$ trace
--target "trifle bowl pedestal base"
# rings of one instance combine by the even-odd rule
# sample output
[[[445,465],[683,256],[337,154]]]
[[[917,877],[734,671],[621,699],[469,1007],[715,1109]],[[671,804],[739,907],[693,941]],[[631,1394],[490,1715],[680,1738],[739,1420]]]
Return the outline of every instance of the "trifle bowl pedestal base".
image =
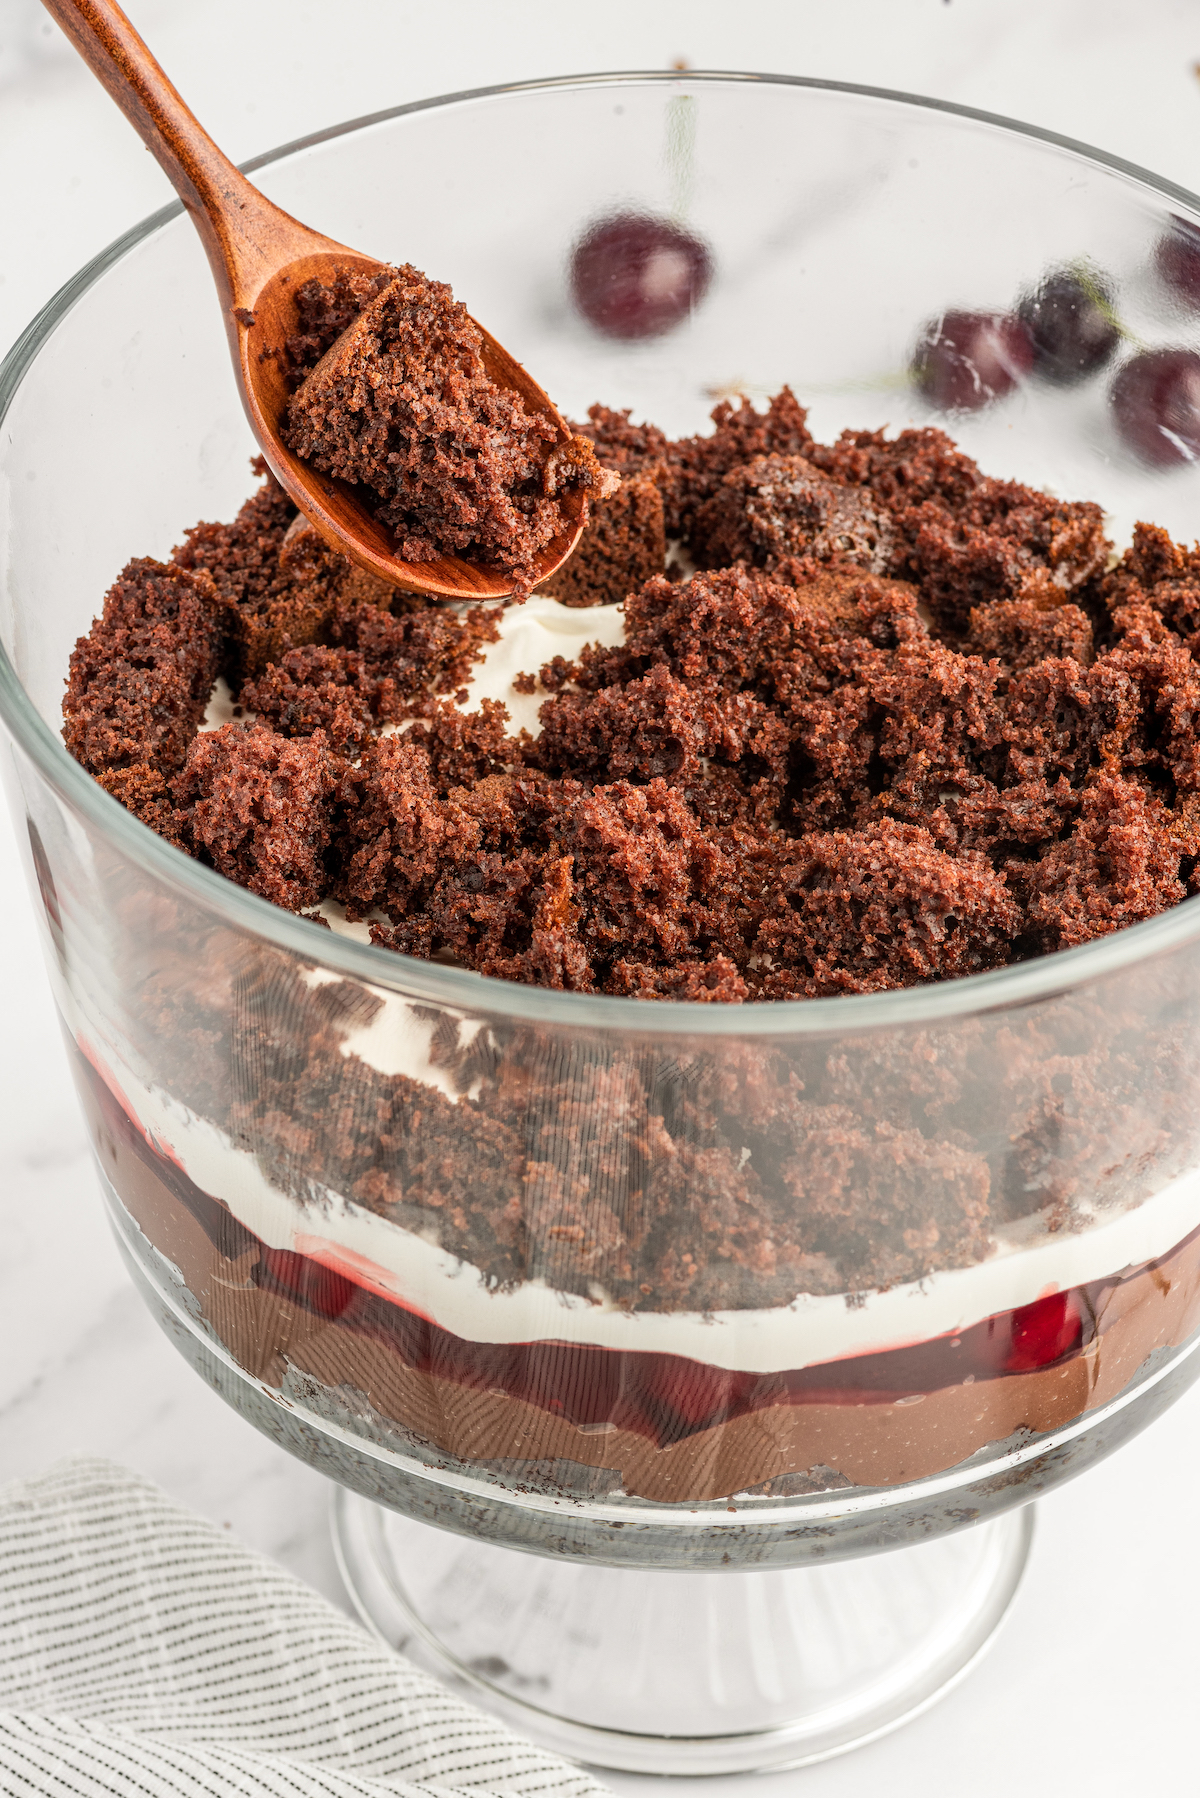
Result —
[[[379,1636],[550,1749],[600,1767],[656,1775],[718,1775],[806,1765],[865,1744],[921,1713],[965,1677],[989,1647],[1016,1594],[1032,1540],[1033,1506],[1013,1510],[975,1528],[887,1553],[790,1569],[703,1571],[581,1564],[524,1553],[429,1527],[340,1488],[333,1501],[333,1538],[343,1578],[360,1616]]]
[[[320,1398],[310,1380],[277,1391],[241,1368],[199,1315],[176,1270],[138,1229],[100,1166],[100,1181],[122,1257],[158,1324],[206,1382],[268,1438],[336,1481],[334,1537],[346,1586],[361,1617],[379,1636],[555,1752],[618,1771],[692,1777],[809,1765],[865,1744],[920,1714],[967,1674],[989,1646],[1015,1595],[1030,1550],[1034,1496],[1078,1473],[1135,1435],[1193,1381],[1200,1366],[1200,1335],[1148,1365],[1119,1397],[1057,1433],[995,1448],[983,1461],[899,1490],[830,1491],[764,1504],[747,1493],[715,1505],[652,1505],[617,1494],[592,1502],[439,1464],[430,1445],[369,1438],[333,1391]]]

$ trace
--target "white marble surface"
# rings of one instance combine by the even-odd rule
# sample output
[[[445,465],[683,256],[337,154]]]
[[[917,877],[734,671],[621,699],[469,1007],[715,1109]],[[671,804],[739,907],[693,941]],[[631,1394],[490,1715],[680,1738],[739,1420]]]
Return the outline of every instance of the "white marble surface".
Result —
[[[924,92],[1024,118],[1116,151],[1196,189],[1200,186],[1200,11],[1192,0],[767,0],[611,0],[602,8],[565,8],[559,0],[445,0],[426,11],[390,0],[134,0],[129,9],[199,114],[239,158],[324,124],[425,94],[570,70],[665,66],[681,56],[693,65],[809,73]],[[130,1290],[103,1222],[7,820],[0,837],[0,1480],[35,1472],[63,1454],[101,1451],[142,1471],[344,1603],[328,1542],[326,1482],[254,1435],[177,1358]],[[984,1667],[926,1718],[854,1757],[757,1785],[760,1792],[993,1795],[1024,1787],[1062,1791],[1077,1782],[1155,1791],[1194,1789],[1195,1626],[1200,1594],[1193,1497],[1200,1477],[1200,1389],[1104,1467],[1043,1503],[1032,1566],[1010,1623]],[[168,196],[163,177],[32,0],[0,0],[0,349],[87,256]],[[373,46],[359,66],[353,33]],[[710,1798],[742,1780],[704,1784]]]

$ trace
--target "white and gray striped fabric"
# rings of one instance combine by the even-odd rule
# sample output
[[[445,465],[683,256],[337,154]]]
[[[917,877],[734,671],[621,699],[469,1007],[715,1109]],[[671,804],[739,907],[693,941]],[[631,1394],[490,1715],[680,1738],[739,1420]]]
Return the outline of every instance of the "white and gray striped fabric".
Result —
[[[173,1503],[151,1483],[104,1460],[64,1461],[41,1478],[0,1488],[0,1790],[6,1798],[411,1798],[458,1791],[476,1798],[599,1798],[605,1789],[585,1773],[537,1748],[454,1696],[368,1635],[313,1591],[224,1532]]]

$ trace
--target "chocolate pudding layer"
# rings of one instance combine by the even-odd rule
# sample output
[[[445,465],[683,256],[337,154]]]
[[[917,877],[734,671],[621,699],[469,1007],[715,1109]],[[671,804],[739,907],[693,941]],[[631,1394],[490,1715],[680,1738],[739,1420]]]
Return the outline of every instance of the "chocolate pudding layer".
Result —
[[[414,1311],[302,1254],[273,1248],[250,1231],[147,1135],[84,1054],[74,1055],[76,1071],[101,1165],[131,1216],[155,1248],[177,1268],[206,1323],[246,1373],[277,1388],[291,1371],[356,1398],[414,1442],[527,1479],[531,1463],[610,1471],[628,1494],[659,1503],[705,1502],[782,1481],[807,1489],[895,1486],[936,1475],[1018,1432],[1050,1433],[1117,1398],[1154,1352],[1181,1346],[1200,1324],[1200,1229],[1157,1258],[985,1319],[960,1333],[781,1372],[738,1372],[672,1354],[617,1351],[576,1342],[490,1343],[464,1340]]]

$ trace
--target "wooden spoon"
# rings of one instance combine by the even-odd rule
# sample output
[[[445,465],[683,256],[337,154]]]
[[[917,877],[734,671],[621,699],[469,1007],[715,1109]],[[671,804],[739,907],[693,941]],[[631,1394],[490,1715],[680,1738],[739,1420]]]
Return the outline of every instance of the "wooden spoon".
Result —
[[[387,266],[302,225],[263,196],[224,155],[199,124],[114,0],[43,0],[47,8],[156,157],[190,213],[206,249],[219,292],[242,402],[266,461],[285,490],[325,538],[346,555],[392,584],[448,599],[499,600],[513,592],[512,577],[453,555],[415,564],[396,557],[392,532],[369,511],[356,486],[320,473],[288,449],[278,433],[288,398],[284,341],[297,327],[293,295],[309,279],[332,281],[335,269],[374,273]],[[542,389],[493,337],[482,330],[484,367],[495,382],[520,394],[528,411],[549,418],[562,442],[571,434]],[[581,487],[568,487],[561,496],[569,526],[539,556],[534,585],[548,578],[574,549],[583,526],[585,495]]]

